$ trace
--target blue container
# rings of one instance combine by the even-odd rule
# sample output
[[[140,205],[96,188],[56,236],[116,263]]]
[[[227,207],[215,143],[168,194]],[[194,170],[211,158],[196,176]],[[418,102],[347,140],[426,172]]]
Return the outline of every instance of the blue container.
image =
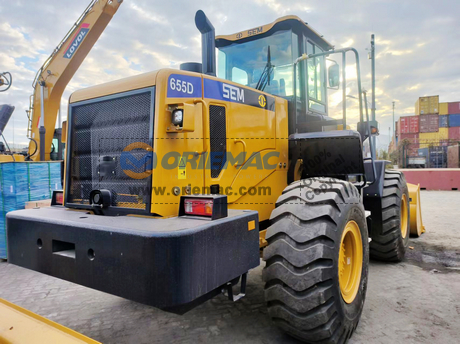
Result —
[[[453,114],[449,115],[449,126],[452,127],[460,127],[460,114]]]
[[[449,115],[440,115],[439,118],[439,127],[449,127]]]
[[[418,151],[418,156],[421,156],[428,157],[428,148],[419,148]]]

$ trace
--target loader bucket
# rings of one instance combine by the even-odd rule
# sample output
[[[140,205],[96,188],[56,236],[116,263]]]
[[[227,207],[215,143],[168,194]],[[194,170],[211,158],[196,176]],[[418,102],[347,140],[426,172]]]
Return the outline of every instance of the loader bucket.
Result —
[[[421,213],[420,196],[420,184],[413,184],[407,183],[408,187],[410,200],[410,234],[414,236],[418,237],[425,232],[425,227],[423,226]]]

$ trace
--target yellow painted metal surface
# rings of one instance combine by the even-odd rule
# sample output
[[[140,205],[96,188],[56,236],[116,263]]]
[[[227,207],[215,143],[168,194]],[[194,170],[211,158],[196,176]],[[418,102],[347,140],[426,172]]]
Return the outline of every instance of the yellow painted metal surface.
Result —
[[[24,162],[25,160],[25,159],[24,155],[18,154],[9,155],[5,154],[0,154],[0,163],[3,162]]]
[[[437,132],[423,133],[419,133],[419,138],[420,148],[427,148],[430,146],[439,146],[442,141],[448,139],[449,132],[448,128],[439,128],[439,131]]]
[[[180,196],[168,191],[175,187],[183,188],[191,187],[192,194],[218,183],[228,197],[229,209],[251,209],[259,211],[259,222],[268,219],[278,197],[287,184],[288,151],[287,100],[275,97],[275,112],[263,108],[234,102],[203,98],[199,99],[187,98],[167,98],[168,79],[171,74],[198,76],[194,73],[169,69],[163,69],[158,72],[156,79],[154,150],[158,157],[163,157],[171,151],[189,155],[186,159],[186,179],[180,179],[178,172],[164,169],[159,166],[152,171],[152,185],[163,186],[168,190],[165,194],[158,194],[157,190],[152,190],[152,201],[151,212],[165,217],[177,215]],[[209,159],[210,149],[209,126],[209,105],[216,105],[226,107],[227,152],[234,157],[246,151],[246,160],[241,164],[228,164],[217,178],[212,178],[210,169],[193,168],[193,159],[198,162],[202,159]],[[169,108],[185,104],[197,107],[193,132],[170,132],[171,112]],[[266,160],[271,164],[276,165],[275,169],[248,167],[251,155],[253,160],[262,159],[271,152],[279,152],[279,158],[273,157]],[[226,83],[244,89],[250,88],[222,79]],[[250,187],[256,188],[256,194],[248,194]],[[217,79],[209,76],[201,76],[202,78]]]
[[[122,1],[101,0],[94,3],[92,7],[82,15],[80,24],[71,34],[67,36],[58,48],[45,63],[44,68],[39,74],[31,101],[31,121],[28,129],[29,137],[39,140],[39,123],[41,115],[41,88],[38,82],[44,82],[45,86],[44,93],[44,125],[46,129],[45,140],[45,160],[50,160],[50,155],[55,126],[62,95],[67,85],[118,9]],[[39,160],[40,156],[40,145],[38,144],[37,151],[32,157],[33,160]],[[36,144],[31,141],[29,145],[29,153],[33,153]],[[68,55],[69,51],[73,54]]]
[[[321,34],[320,34],[299,17],[294,15],[290,15],[279,18],[270,24],[268,24],[254,28],[229,35],[220,35],[215,38],[218,40],[222,40],[235,41],[257,35],[263,34],[267,32],[271,29],[277,24],[284,21],[290,20],[294,20],[300,23],[306,28],[311,31],[323,41],[327,45],[332,48],[334,46],[323,38]]]
[[[408,220],[408,214],[409,216],[408,209],[408,203],[407,198],[405,194],[404,193],[401,200],[400,213],[401,214],[400,225],[401,233],[403,238],[406,238],[408,234],[407,230]]]
[[[442,103],[439,103],[439,114],[442,115],[448,115],[448,103],[446,102]]]
[[[436,96],[431,96],[421,97],[416,101],[415,106],[415,113],[416,115],[427,114],[439,114],[439,97],[438,95]]]
[[[57,343],[61,344],[80,343],[86,343],[97,344],[100,343],[77,332],[34,313],[25,309],[0,298],[0,343],[5,344],[42,344]]]
[[[146,73],[122,79],[98,85],[83,89],[73,92],[70,98],[70,103],[73,103],[81,101],[110,95],[118,93],[123,92],[154,86],[156,82],[156,78],[158,71],[154,71],[152,72]]]
[[[156,72],[148,73],[74,92],[69,99],[71,103],[147,87],[155,86],[155,105],[153,150],[159,159],[172,152],[178,153],[185,158],[185,168],[177,166],[176,170],[166,169],[159,162],[152,173],[151,213],[164,217],[177,216],[180,197],[187,190],[194,194],[203,193],[213,184],[219,184],[228,198],[229,209],[251,209],[259,212],[259,221],[268,220],[278,197],[287,185],[288,157],[288,105],[285,99],[260,92],[230,81],[219,79],[227,84],[252,92],[258,92],[266,99],[271,96],[274,100],[274,112],[259,104],[254,106],[242,103],[205,98],[167,97],[168,81],[171,74],[192,76],[204,79],[218,79],[210,76],[172,69],[163,69]],[[240,153],[246,153],[245,160],[237,164],[228,163],[217,178],[212,178],[210,169],[196,168],[200,161],[208,161],[210,153],[209,122],[209,105],[224,106],[226,111],[227,152],[236,158]],[[171,113],[174,108],[186,109],[193,114],[193,123],[189,124],[190,130],[171,130]],[[275,168],[260,168],[251,163],[260,159]],[[171,191],[177,187],[182,191],[178,195]],[[267,157],[267,154],[278,152],[278,156]],[[173,163],[173,156],[168,162]]]
[[[343,300],[347,303],[352,303],[358,293],[362,271],[363,259],[363,246],[360,229],[357,223],[352,220],[347,223],[342,234],[339,254],[338,269],[340,287]]]
[[[425,232],[425,228],[422,221],[421,209],[420,196],[420,184],[413,184],[407,183],[408,187],[410,200],[410,234],[414,236],[418,237]]]

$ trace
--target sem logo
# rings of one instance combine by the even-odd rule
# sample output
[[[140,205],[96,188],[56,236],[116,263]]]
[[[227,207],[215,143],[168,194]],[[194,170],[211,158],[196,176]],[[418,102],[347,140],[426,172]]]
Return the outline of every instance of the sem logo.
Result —
[[[231,100],[243,102],[244,104],[244,90],[239,88],[238,87],[226,84],[223,84],[223,98],[226,98]]]
[[[84,22],[81,26],[80,30],[75,34],[71,42],[68,46],[65,52],[63,57],[69,59],[71,59],[73,55],[85,37],[89,30],[89,24],[85,23]]]
[[[266,99],[264,95],[260,95],[258,99],[259,106],[260,105],[263,109],[266,105]]]
[[[126,146],[120,156],[120,164],[122,168],[124,173],[131,178],[136,179],[144,179],[152,174],[153,164],[153,148],[149,145],[145,143],[141,142],[135,142],[127,146]]]

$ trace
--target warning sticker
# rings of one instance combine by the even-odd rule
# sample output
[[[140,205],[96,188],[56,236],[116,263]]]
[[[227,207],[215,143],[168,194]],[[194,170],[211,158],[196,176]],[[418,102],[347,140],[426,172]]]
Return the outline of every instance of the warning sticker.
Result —
[[[178,171],[178,179],[186,179],[186,159],[183,157],[181,157],[179,162]]]

